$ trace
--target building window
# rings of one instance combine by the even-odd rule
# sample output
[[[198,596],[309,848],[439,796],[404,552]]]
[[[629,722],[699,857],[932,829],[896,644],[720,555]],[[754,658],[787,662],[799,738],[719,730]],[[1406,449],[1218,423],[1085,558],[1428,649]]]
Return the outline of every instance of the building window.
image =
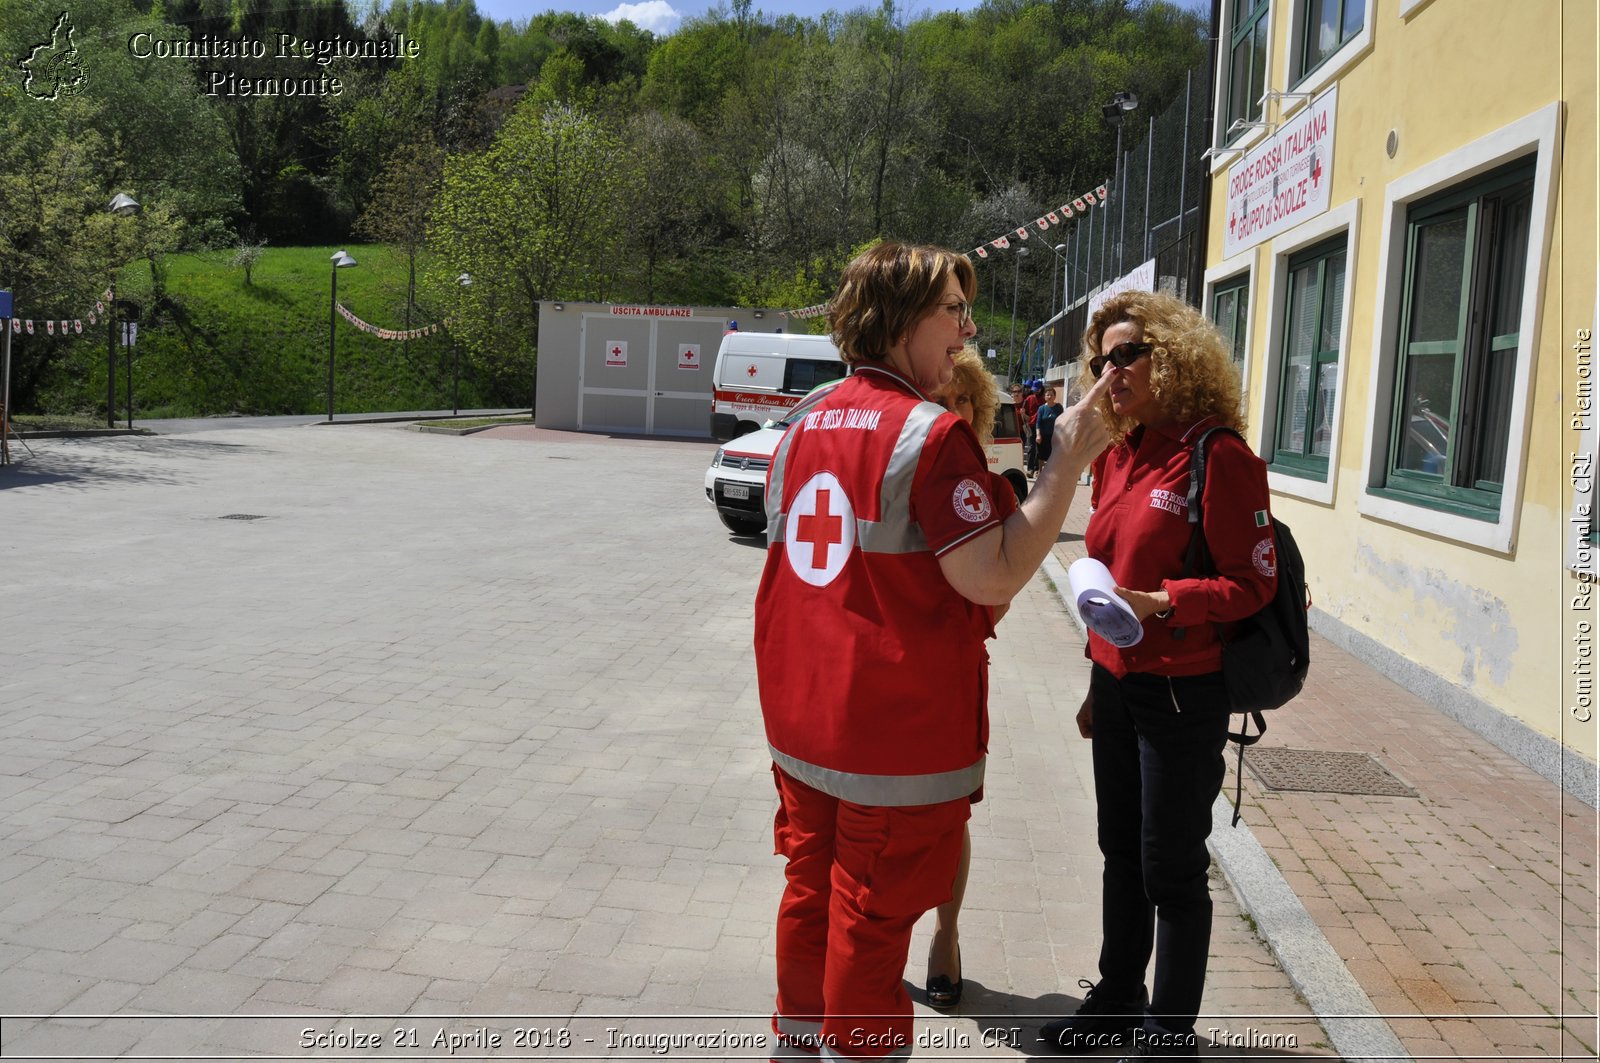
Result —
[[[1521,329],[1522,296],[1531,222],[1534,168],[1530,160],[1496,172],[1485,178],[1416,203],[1407,210],[1406,255],[1394,406],[1391,426],[1388,488],[1422,496],[1432,504],[1471,516],[1497,520],[1510,440],[1511,409]]]
[[[1302,0],[1301,23],[1303,27],[1299,53],[1299,68],[1296,72],[1296,81],[1308,75],[1360,32],[1364,26],[1367,0]]]
[[[1337,390],[1338,364],[1340,355],[1347,252],[1347,237],[1343,234],[1289,259],[1280,393],[1272,464],[1281,471],[1319,479],[1326,477]]]
[[[1231,31],[1229,42],[1227,109],[1224,126],[1224,143],[1234,141],[1247,130],[1234,131],[1235,122],[1252,123],[1260,120],[1267,62],[1268,0],[1230,0],[1232,7]]]
[[[1248,335],[1248,311],[1249,277],[1248,273],[1218,283],[1213,290],[1211,313],[1212,321],[1228,343],[1232,359],[1236,367],[1242,368],[1245,355]]]

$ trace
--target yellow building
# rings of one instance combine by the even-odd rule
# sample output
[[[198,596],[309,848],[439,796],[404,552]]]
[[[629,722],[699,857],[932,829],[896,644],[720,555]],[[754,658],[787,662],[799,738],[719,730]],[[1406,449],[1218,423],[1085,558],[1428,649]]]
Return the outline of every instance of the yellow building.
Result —
[[[1204,303],[1242,357],[1251,445],[1269,462],[1274,512],[1293,528],[1311,571],[1314,627],[1593,804],[1596,791],[1597,728],[1595,694],[1592,485],[1595,425],[1589,343],[1600,307],[1597,267],[1597,21],[1595,0],[1221,0]]]

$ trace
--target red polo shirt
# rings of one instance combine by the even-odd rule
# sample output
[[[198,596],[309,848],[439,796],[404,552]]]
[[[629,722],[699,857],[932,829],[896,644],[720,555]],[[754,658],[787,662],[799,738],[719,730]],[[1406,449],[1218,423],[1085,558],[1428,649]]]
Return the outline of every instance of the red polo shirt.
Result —
[[[1187,427],[1138,428],[1094,461],[1093,512],[1085,536],[1088,555],[1105,563],[1119,586],[1145,592],[1166,589],[1172,602],[1170,617],[1145,619],[1143,640],[1123,650],[1091,632],[1085,654],[1119,677],[1133,671],[1170,676],[1203,674],[1221,669],[1221,648],[1215,625],[1240,620],[1262,608],[1276,590],[1276,565],[1269,511],[1266,465],[1239,438],[1223,432],[1213,436],[1207,446],[1207,470],[1202,510],[1205,538],[1219,574],[1182,578],[1191,531],[1187,499],[1193,440],[1215,421],[1209,417]]]

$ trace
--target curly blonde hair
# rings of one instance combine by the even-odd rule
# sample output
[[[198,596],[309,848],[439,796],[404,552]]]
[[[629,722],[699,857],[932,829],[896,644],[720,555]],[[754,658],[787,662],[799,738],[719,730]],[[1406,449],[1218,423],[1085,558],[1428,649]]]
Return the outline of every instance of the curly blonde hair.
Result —
[[[1153,398],[1164,415],[1185,424],[1208,416],[1242,434],[1245,429],[1239,377],[1225,339],[1195,308],[1167,294],[1128,290],[1112,297],[1096,312],[1085,332],[1077,383],[1082,394],[1096,383],[1088,362],[1101,353],[1102,338],[1107,330],[1121,322],[1133,322],[1142,327],[1144,341],[1153,345],[1149,382]],[[1138,425],[1134,419],[1115,413],[1108,395],[1100,400],[1100,411],[1114,434],[1125,435]]]
[[[948,396],[953,400],[956,395],[965,394],[971,398],[974,415],[972,426],[982,445],[987,446],[993,442],[995,416],[1000,402],[1000,397],[993,378],[980,354],[970,346],[965,348],[954,358],[954,370],[951,382],[940,390],[940,397]]]
[[[843,271],[838,289],[829,304],[829,330],[845,364],[885,360],[892,345],[938,305],[953,274],[970,306],[976,294],[976,271],[967,256],[932,245],[914,245],[885,241],[858,255]]]

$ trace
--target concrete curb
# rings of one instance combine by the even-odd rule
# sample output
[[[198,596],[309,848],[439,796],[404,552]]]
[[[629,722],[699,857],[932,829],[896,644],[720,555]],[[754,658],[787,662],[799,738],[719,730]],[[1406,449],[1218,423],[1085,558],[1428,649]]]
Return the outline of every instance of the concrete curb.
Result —
[[[1213,832],[1208,843],[1222,871],[1296,989],[1304,997],[1341,1058],[1371,1060],[1380,1063],[1413,1063],[1399,1040],[1327,940],[1246,823],[1231,827],[1232,805],[1223,793],[1213,806]],[[1074,623],[1083,631],[1085,627],[1071,598],[1067,570],[1053,552],[1045,558],[1042,568]]]
[[[151,436],[156,434],[149,430],[141,428],[99,429],[65,429],[34,431],[22,431],[13,425],[13,438],[25,440],[59,438],[94,438],[127,436],[132,437]]]
[[[412,430],[423,433],[462,436],[473,434],[495,428],[505,427],[516,422],[505,422],[507,423],[485,425],[463,428],[455,428],[439,426],[416,424],[411,426]]]
[[[453,415],[419,414],[414,413],[401,415],[354,415],[336,416],[333,421],[321,420],[310,422],[308,426],[327,426],[374,424],[390,424],[421,421],[450,420]],[[512,417],[522,415],[525,411],[510,411],[496,416]],[[464,414],[456,415],[462,419],[482,417],[483,413]],[[437,429],[446,432],[457,431],[449,429]],[[532,425],[531,414],[530,419],[528,423]]]

